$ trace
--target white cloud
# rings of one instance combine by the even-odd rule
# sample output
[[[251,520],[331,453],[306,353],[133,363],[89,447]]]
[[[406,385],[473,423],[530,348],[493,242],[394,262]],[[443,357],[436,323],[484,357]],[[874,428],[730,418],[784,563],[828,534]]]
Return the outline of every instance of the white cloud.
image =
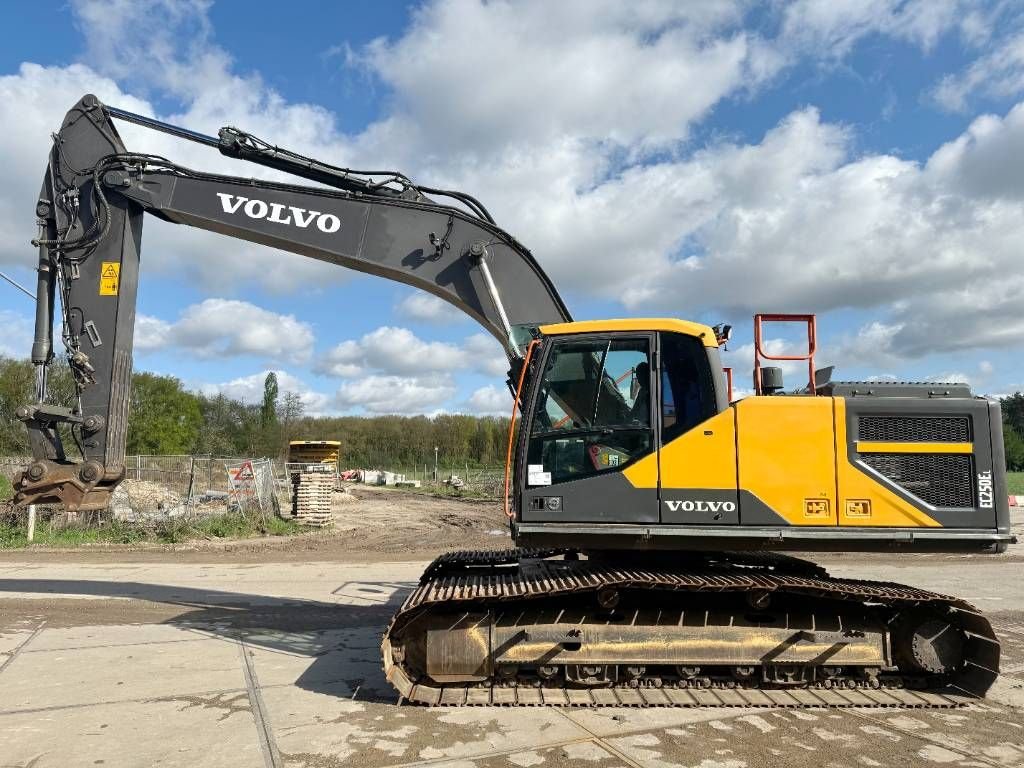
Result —
[[[380,135],[410,130],[430,139],[429,152],[442,158],[455,148],[463,156],[493,153],[495,147],[556,143],[566,136],[625,144],[657,145],[686,135],[687,126],[726,95],[762,80],[764,65],[755,55],[751,36],[735,26],[742,16],[742,6],[737,2],[691,3],[659,2],[623,3],[612,0],[551,3],[537,0],[515,3],[458,0],[430,3],[414,13],[413,23],[398,40],[378,39],[353,57],[395,92],[396,113],[376,127]],[[500,30],[500,34],[481,34],[481,30]]]
[[[495,415],[506,416],[510,415],[512,404],[512,398],[507,388],[500,388],[493,385],[488,385],[474,390],[467,402],[467,410],[472,413],[480,415]]]
[[[451,304],[431,294],[423,292],[417,292],[409,295],[399,302],[395,309],[399,315],[414,321],[435,324],[448,324],[457,322],[465,316]]]
[[[485,333],[477,333],[466,338],[463,345],[463,349],[468,366],[487,375],[505,378],[509,369],[509,363],[503,347],[491,336]]]
[[[500,345],[490,336],[478,334],[468,337],[463,345],[437,341],[424,341],[407,328],[384,326],[366,334],[358,340],[346,340],[336,345],[317,362],[316,369],[323,374],[344,377],[356,376],[370,371],[389,375],[410,376],[434,373],[447,373],[458,370],[476,370],[489,375],[502,375],[508,366]]]
[[[78,22],[85,33],[86,59],[105,75],[120,81],[126,81],[142,88],[156,87],[186,99],[192,97],[199,83],[229,78],[230,57],[212,42],[213,30],[207,14],[212,0],[73,0],[72,7]]]
[[[141,353],[173,347],[186,350],[201,358],[249,355],[265,359],[301,363],[310,359],[314,338],[310,324],[297,320],[295,316],[275,313],[243,301],[212,298],[184,309],[177,321],[170,323],[141,314],[137,319],[136,326],[135,349]]]
[[[269,369],[220,383],[200,383],[192,386],[208,396],[219,394],[251,404],[262,403],[266,375],[271,372]],[[318,415],[333,412],[331,396],[311,390],[300,378],[284,370],[275,370],[278,381],[279,397],[288,392],[293,392],[299,395],[307,415]]]
[[[430,376],[409,377],[372,375],[356,380],[343,382],[337,390],[334,400],[335,405],[342,410],[362,409],[371,414],[402,414],[427,412],[438,409],[456,394],[457,389],[450,376],[442,374]]]
[[[838,59],[847,55],[858,42],[872,34],[907,40],[926,50],[930,49],[946,31],[959,28],[965,37],[976,39],[984,35],[990,20],[973,10],[977,4],[972,0],[798,0],[785,5],[780,43],[790,46],[799,46],[805,54]]]
[[[370,413],[431,413],[443,408],[458,392],[454,374],[461,371],[475,371],[492,376],[504,375],[508,366],[500,345],[487,334],[476,334],[467,338],[463,344],[423,340],[406,328],[384,326],[366,334],[359,339],[343,341],[319,359],[315,367],[320,374],[344,378],[337,391],[333,404],[342,411],[361,410]],[[490,412],[480,394],[474,394],[467,403],[469,411]]]
[[[951,111],[964,111],[971,100],[983,96],[999,98],[1012,98],[1024,93],[1024,30],[1001,41],[959,73],[944,76],[933,90],[932,95],[941,106]]]

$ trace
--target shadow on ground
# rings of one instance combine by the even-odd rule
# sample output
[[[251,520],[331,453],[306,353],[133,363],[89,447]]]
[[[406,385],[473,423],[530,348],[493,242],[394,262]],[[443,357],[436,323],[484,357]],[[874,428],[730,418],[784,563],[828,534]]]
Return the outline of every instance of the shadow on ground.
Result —
[[[394,703],[398,696],[382,674],[379,643],[391,618],[415,584],[407,582],[345,582],[332,592],[343,602],[334,603],[128,581],[20,579],[0,579],[0,599],[5,593],[54,594],[54,601],[40,601],[40,611],[49,626],[124,623],[140,623],[140,617],[130,610],[110,611],[105,601],[60,599],[71,596],[135,600],[160,606],[145,612],[144,623],[166,624],[244,644],[248,652],[264,651],[301,661],[297,666],[282,659],[284,668],[302,669],[293,684],[304,690],[372,702]],[[307,667],[300,663],[304,657],[313,660]]]

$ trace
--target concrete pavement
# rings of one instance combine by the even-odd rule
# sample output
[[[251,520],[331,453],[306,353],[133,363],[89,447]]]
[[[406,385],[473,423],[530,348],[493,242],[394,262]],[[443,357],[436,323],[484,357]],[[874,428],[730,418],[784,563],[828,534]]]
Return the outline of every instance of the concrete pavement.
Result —
[[[956,711],[831,710],[429,709],[395,705],[395,696],[379,670],[379,639],[388,618],[417,578],[425,563],[288,563],[247,564],[151,562],[112,563],[36,562],[0,561],[0,766],[24,768],[83,766],[233,766],[315,768],[339,766],[565,766],[569,765],[734,768],[775,765],[870,766],[923,765],[1024,766],[1024,590],[1016,560],[975,559],[968,565],[953,557],[838,559],[829,568],[837,575],[896,580],[969,598],[989,613],[1005,646],[1004,675],[987,701]]]

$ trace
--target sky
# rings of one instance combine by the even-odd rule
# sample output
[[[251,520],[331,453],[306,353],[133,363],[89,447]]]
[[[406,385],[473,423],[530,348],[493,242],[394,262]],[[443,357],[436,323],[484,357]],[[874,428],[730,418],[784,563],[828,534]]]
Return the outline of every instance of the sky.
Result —
[[[835,378],[966,381],[980,394],[999,395],[1024,389],[1024,11],[1018,2],[955,0],[710,0],[699,2],[576,0],[389,2],[207,2],[203,0],[40,0],[8,7],[0,37],[0,168],[0,269],[26,285],[34,284],[35,203],[50,141],[68,108],[87,92],[117,106],[210,134],[229,124],[338,166],[394,168],[424,185],[465,190],[485,203],[501,226],[527,245],[554,281],[575,319],[666,316],[735,326],[727,357],[741,392],[748,388],[754,312],[817,313],[820,365],[835,364]],[[396,283],[147,217],[136,331],[135,368],[178,377],[191,389],[257,401],[269,369],[316,414],[506,413],[511,407],[501,346],[470,320],[439,300]],[[121,125],[128,149],[161,154],[192,168],[264,178],[281,178],[171,137]],[[27,356],[31,343],[31,301],[0,282],[0,354]],[[798,352],[798,334],[781,328],[768,335],[771,352]],[[797,368],[788,365],[789,383],[800,384]]]

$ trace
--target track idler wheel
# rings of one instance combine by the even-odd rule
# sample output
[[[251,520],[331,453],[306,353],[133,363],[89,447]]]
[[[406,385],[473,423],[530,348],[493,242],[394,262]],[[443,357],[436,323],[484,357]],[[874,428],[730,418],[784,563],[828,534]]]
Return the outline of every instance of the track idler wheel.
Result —
[[[907,616],[900,620],[894,635],[895,643],[894,652],[900,669],[905,672],[941,675],[952,673],[962,665],[967,638],[962,630],[940,617],[925,615]]]

